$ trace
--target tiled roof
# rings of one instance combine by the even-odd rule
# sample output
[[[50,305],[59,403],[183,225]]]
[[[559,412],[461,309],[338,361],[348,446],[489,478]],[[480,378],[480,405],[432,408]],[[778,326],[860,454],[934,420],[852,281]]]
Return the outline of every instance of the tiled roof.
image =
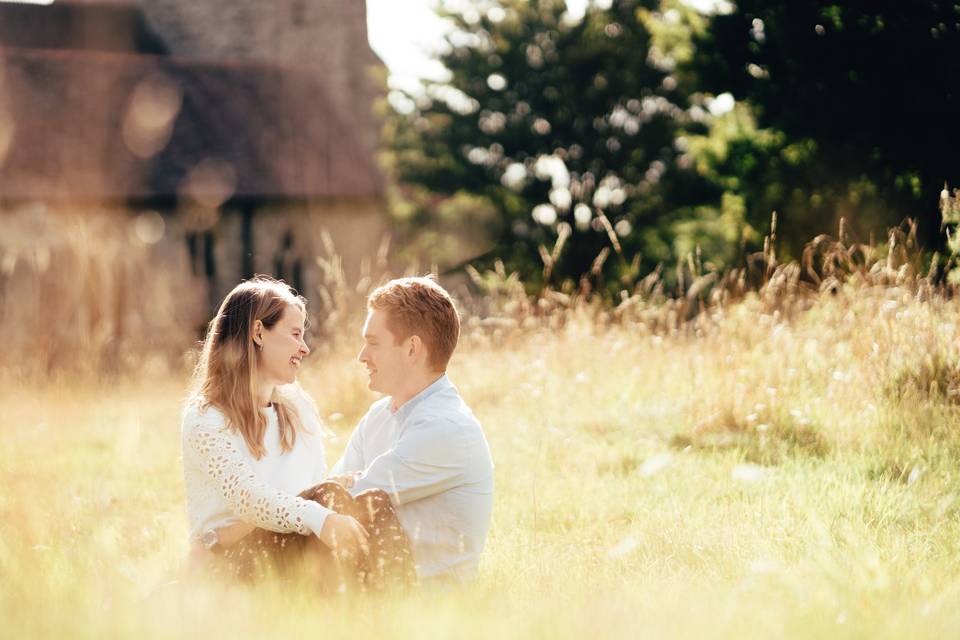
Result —
[[[201,62],[161,56],[96,51],[0,47],[0,199],[44,198],[134,199],[184,195],[217,198],[224,189],[237,196],[297,198],[373,195],[382,193],[382,180],[369,151],[357,142],[356,132],[341,122],[326,93],[322,76],[311,71],[262,64]]]

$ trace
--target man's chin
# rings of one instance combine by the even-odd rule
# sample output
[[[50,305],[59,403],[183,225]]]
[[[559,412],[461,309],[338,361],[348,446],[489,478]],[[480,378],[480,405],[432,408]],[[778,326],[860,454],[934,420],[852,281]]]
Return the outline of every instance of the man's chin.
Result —
[[[382,385],[369,379],[368,384],[368,389],[376,393],[387,395],[393,395],[385,389],[384,389]]]

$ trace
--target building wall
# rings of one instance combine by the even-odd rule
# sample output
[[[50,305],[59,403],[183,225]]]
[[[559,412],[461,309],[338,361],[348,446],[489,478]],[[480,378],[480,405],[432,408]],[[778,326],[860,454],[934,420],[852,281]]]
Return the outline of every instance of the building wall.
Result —
[[[213,306],[239,281],[256,273],[263,273],[282,278],[299,289],[308,299],[315,295],[323,279],[316,257],[330,258],[324,245],[324,233],[329,234],[335,252],[342,261],[344,273],[348,283],[355,283],[361,276],[364,262],[374,258],[387,230],[382,200],[371,198],[331,201],[313,201],[297,203],[265,203],[253,208],[251,222],[252,255],[249,262],[253,272],[244,271],[243,208],[235,206],[225,206],[220,212],[214,225],[205,229],[188,229],[182,232],[182,242],[190,241],[189,235],[194,233],[194,243],[199,248],[192,261],[196,275],[205,275],[207,261],[205,252],[212,249],[214,272],[211,276],[210,302]],[[173,218],[185,218],[186,214],[181,212]],[[213,241],[205,240],[208,234]]]
[[[95,252],[104,277],[111,278],[129,268],[130,256],[138,256],[140,277],[164,282],[180,292],[172,303],[178,308],[163,311],[200,328],[223,298],[239,282],[257,272],[283,278],[315,304],[323,275],[316,258],[329,259],[322,236],[327,232],[342,263],[347,283],[353,286],[361,276],[363,262],[373,260],[387,230],[380,200],[372,199],[279,204],[270,202],[254,209],[252,219],[252,272],[244,273],[243,210],[227,206],[216,216],[207,218],[213,225],[198,225],[195,211],[167,210],[146,203],[133,208],[107,203],[46,203],[39,201],[5,206],[2,210],[5,228],[0,241],[0,262],[10,256],[29,261],[35,255],[57,255],[58,250]],[[0,287],[0,293],[9,288],[8,283]],[[70,274],[64,274],[64,282],[69,281]]]
[[[181,367],[183,352],[193,344],[209,317],[204,280],[191,274],[185,244],[174,240],[179,233],[174,219],[165,224],[156,214],[134,215],[122,206],[103,203],[46,203],[38,201],[4,203],[0,208],[4,231],[0,236],[0,325],[10,363],[26,372],[123,370],[126,366],[148,370],[164,361],[171,368]]]

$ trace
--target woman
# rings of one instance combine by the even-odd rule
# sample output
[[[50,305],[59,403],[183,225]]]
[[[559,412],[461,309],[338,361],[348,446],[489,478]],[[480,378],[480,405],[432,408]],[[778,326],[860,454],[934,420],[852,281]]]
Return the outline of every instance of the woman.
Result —
[[[415,578],[409,541],[401,528],[387,494],[381,491],[366,492],[354,499],[341,484],[320,481],[327,476],[321,426],[313,401],[294,382],[303,360],[310,352],[305,342],[305,300],[285,284],[263,275],[237,285],[226,297],[209,326],[195,374],[195,387],[185,407],[182,428],[182,447],[193,564],[202,559],[217,570],[250,579],[271,571],[284,572],[307,563],[331,585],[345,580],[379,588],[392,581],[407,582]]]

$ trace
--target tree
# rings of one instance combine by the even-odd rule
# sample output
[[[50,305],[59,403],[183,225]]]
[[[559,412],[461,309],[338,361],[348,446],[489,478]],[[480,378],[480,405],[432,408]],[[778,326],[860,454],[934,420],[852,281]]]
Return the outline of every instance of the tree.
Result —
[[[707,258],[730,261],[737,246],[737,213],[701,205],[719,200],[719,190],[692,171],[692,159],[675,143],[679,132],[704,130],[689,108],[689,102],[672,71],[673,60],[656,58],[645,21],[658,3],[654,0],[617,0],[605,9],[592,5],[581,19],[571,19],[561,0],[487,2],[480,9],[446,13],[456,26],[440,59],[450,73],[449,81],[428,83],[423,94],[392,94],[393,111],[387,128],[397,213],[415,228],[414,245],[442,261],[458,228],[470,228],[470,237],[454,244],[453,252],[489,250],[482,258],[500,258],[534,284],[541,275],[540,246],[549,252],[559,236],[570,237],[549,278],[575,278],[589,272],[599,252],[613,246],[619,256],[607,263],[605,272],[629,282],[644,268],[673,258],[678,248],[691,251],[698,242],[707,248]]]
[[[956,125],[960,71],[960,3],[936,1],[857,0],[840,3],[823,0],[740,0],[730,14],[714,16],[697,38],[693,68],[705,90],[716,93],[728,91],[751,106],[761,128],[767,130],[767,145],[755,145],[747,135],[731,142],[736,147],[729,163],[717,171],[744,178],[740,187],[751,207],[778,208],[788,227],[792,220],[806,230],[815,224],[821,230],[842,214],[862,230],[881,230],[908,215],[920,219],[922,236],[929,245],[938,242],[937,200],[945,181],[956,181],[960,170],[955,152],[960,141],[960,129]]]

